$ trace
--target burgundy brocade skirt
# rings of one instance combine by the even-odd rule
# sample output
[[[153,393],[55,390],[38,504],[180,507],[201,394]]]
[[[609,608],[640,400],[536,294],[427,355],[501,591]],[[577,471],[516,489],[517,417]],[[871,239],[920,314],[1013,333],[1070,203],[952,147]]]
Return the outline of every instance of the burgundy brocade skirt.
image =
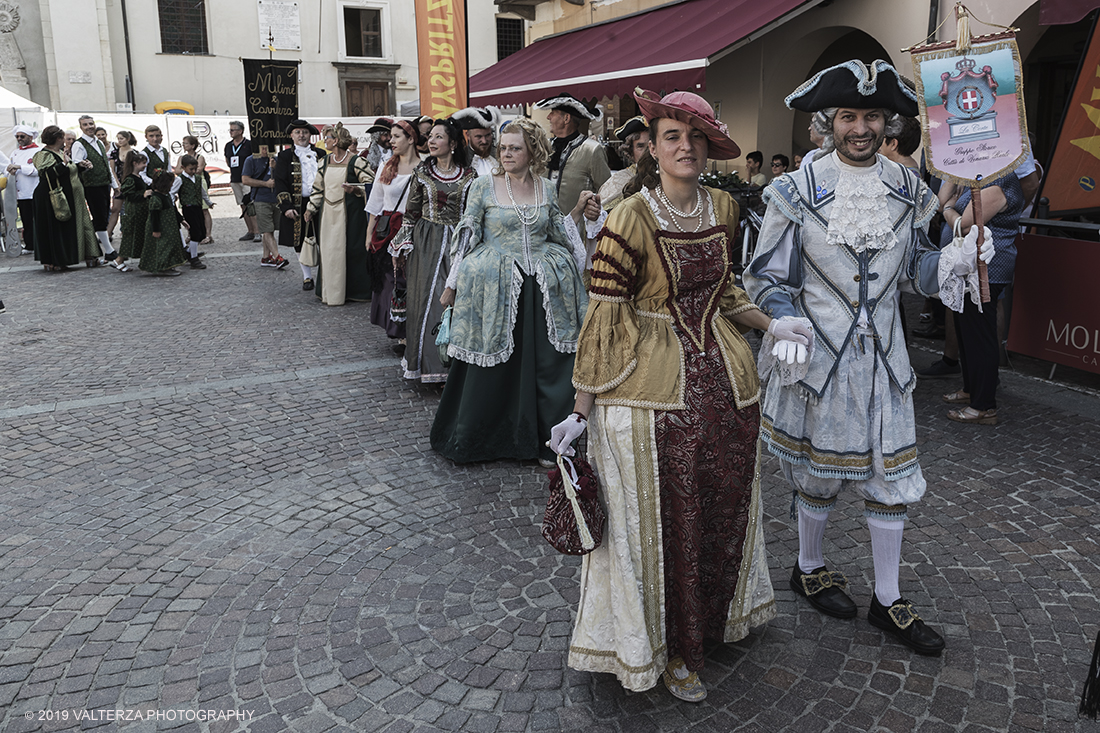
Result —
[[[708,351],[701,356],[689,339],[681,339],[685,353],[685,410],[655,412],[655,428],[658,457],[665,579],[666,635],[669,657],[682,656],[689,671],[703,669],[704,640],[722,641],[730,603],[736,593],[750,511],[760,417],[758,404],[738,410],[718,345],[711,340]]]

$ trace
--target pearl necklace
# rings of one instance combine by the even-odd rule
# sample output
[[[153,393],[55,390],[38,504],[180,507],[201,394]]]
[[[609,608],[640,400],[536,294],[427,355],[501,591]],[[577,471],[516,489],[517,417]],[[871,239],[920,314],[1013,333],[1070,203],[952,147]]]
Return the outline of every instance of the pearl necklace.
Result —
[[[433,162],[432,167],[435,177],[442,182],[449,183],[458,180],[462,173],[462,168],[452,161],[451,167],[445,171],[439,166],[438,159],[432,158]]]
[[[682,233],[689,233],[678,221],[677,217],[688,219],[697,219],[697,223],[692,232],[697,233],[702,226],[703,220],[703,204],[702,189],[697,187],[697,197],[696,204],[691,212],[682,212],[673,207],[663,190],[663,187],[658,186],[656,192],[659,199],[664,206],[672,215],[672,224]]]
[[[538,182],[534,181],[535,184],[534,189],[535,201],[533,205],[518,205],[515,199],[513,193],[509,175],[505,172],[506,189],[513,208],[521,224],[526,227],[533,225],[538,219],[541,200]]]
[[[332,162],[337,165],[342,164],[346,161],[349,156],[350,151],[345,149],[343,158],[338,159],[337,160],[335,150],[331,155]]]

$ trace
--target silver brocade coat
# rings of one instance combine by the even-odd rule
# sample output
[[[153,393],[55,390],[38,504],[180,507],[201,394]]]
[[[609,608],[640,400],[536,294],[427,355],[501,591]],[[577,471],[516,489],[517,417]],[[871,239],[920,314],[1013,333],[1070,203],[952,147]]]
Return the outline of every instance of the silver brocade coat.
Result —
[[[834,155],[822,155],[806,167],[777,178],[763,194],[768,206],[754,258],[744,276],[746,293],[773,318],[786,315],[808,318],[813,324],[817,343],[805,378],[788,388],[773,384],[764,406],[764,438],[772,452],[794,463],[807,464],[815,476],[860,480],[870,478],[876,463],[886,479],[896,479],[917,470],[912,404],[902,405],[915,384],[894,294],[900,287],[926,296],[937,292],[938,252],[931,250],[923,231],[937,208],[937,200],[913,172],[880,156],[878,175],[887,189],[884,215],[898,238],[895,246],[887,249],[869,248],[859,252],[850,247],[826,242],[840,169]],[[861,354],[875,358],[874,369],[884,369],[888,378],[861,386],[838,372]],[[887,385],[887,420],[882,414],[864,415],[853,406],[867,401],[860,393]],[[881,425],[882,433],[861,429],[867,421]]]

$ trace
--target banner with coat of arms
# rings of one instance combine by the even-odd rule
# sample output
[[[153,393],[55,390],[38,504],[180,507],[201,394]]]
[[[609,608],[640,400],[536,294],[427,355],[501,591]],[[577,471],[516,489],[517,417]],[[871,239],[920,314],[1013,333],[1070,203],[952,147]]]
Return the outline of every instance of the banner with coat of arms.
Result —
[[[1022,65],[1014,35],[1009,33],[973,39],[968,48],[960,50],[954,41],[914,49],[912,55],[927,166],[937,177],[968,186],[983,180],[992,181],[1013,170],[1027,158],[1029,151],[1022,83]]]

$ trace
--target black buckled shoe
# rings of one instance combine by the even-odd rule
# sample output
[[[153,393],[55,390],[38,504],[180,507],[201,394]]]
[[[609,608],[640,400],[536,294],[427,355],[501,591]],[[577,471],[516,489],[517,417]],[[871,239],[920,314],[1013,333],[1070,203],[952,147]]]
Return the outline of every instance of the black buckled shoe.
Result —
[[[822,613],[835,618],[846,619],[854,618],[857,614],[857,606],[844,591],[847,585],[846,577],[841,573],[828,570],[823,566],[810,573],[803,573],[797,563],[791,572],[790,587],[795,593],[805,598],[816,609]]]
[[[876,595],[872,593],[872,598],[868,619],[872,625],[892,635],[903,644],[923,655],[938,656],[945,647],[945,641],[939,634],[924,623],[908,601],[901,597],[888,608],[879,602]]]

